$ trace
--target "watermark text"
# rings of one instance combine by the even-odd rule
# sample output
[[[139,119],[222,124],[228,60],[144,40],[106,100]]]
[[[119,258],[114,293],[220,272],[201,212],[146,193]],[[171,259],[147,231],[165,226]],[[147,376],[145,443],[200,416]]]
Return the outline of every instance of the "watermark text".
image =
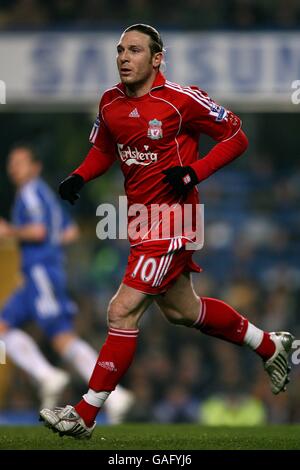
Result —
[[[204,204],[180,204],[178,203],[170,205],[164,203],[147,205],[137,203],[128,206],[126,196],[119,196],[119,203],[117,207],[109,203],[100,204],[97,208],[96,215],[101,218],[96,227],[96,235],[100,240],[111,239],[129,239],[131,243],[138,243],[146,241],[163,240],[174,238],[184,238],[188,241],[185,246],[187,250],[199,250],[203,247],[204,241]]]
[[[0,104],[6,104],[6,85],[4,81],[0,80]]]
[[[294,80],[291,85],[291,88],[295,90],[291,95],[291,99],[292,103],[296,105],[300,104],[300,80]]]

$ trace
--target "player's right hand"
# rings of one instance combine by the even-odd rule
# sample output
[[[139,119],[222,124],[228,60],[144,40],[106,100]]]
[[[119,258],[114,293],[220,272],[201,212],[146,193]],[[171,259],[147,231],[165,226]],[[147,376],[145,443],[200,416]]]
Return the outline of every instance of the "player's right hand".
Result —
[[[80,197],[78,193],[81,190],[85,183],[84,179],[78,174],[72,174],[65,179],[60,183],[59,188],[58,190],[61,198],[68,201],[73,205],[74,205],[75,201]]]

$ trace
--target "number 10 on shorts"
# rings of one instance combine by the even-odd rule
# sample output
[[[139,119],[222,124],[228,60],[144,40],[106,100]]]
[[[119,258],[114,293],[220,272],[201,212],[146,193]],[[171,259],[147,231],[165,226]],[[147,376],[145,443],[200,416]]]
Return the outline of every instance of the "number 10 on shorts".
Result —
[[[141,255],[133,272],[131,276],[134,278],[136,277],[139,271],[140,271],[140,279],[145,282],[147,282],[151,281],[156,271],[157,267],[157,262],[155,258],[149,258],[144,262],[145,255]]]

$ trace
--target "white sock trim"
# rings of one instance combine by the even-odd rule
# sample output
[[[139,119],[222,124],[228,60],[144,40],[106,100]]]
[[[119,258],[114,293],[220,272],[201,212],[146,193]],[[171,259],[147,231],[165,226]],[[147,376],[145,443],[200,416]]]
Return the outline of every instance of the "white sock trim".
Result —
[[[251,349],[255,350],[259,347],[262,342],[264,334],[264,331],[258,328],[249,322],[248,321],[248,326],[244,339],[244,343],[248,345]]]
[[[89,404],[95,407],[100,408],[101,408],[111,392],[109,391],[95,392],[94,390],[90,389],[89,389],[87,393],[88,394],[83,395],[83,399]]]

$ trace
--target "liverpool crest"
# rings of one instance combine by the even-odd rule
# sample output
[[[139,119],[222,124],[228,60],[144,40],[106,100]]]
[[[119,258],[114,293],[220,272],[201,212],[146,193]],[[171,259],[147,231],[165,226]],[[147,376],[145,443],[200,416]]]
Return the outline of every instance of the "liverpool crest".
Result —
[[[162,122],[156,119],[154,119],[149,121],[149,125],[148,129],[147,136],[153,140],[155,140],[159,139],[163,137],[162,128]]]

